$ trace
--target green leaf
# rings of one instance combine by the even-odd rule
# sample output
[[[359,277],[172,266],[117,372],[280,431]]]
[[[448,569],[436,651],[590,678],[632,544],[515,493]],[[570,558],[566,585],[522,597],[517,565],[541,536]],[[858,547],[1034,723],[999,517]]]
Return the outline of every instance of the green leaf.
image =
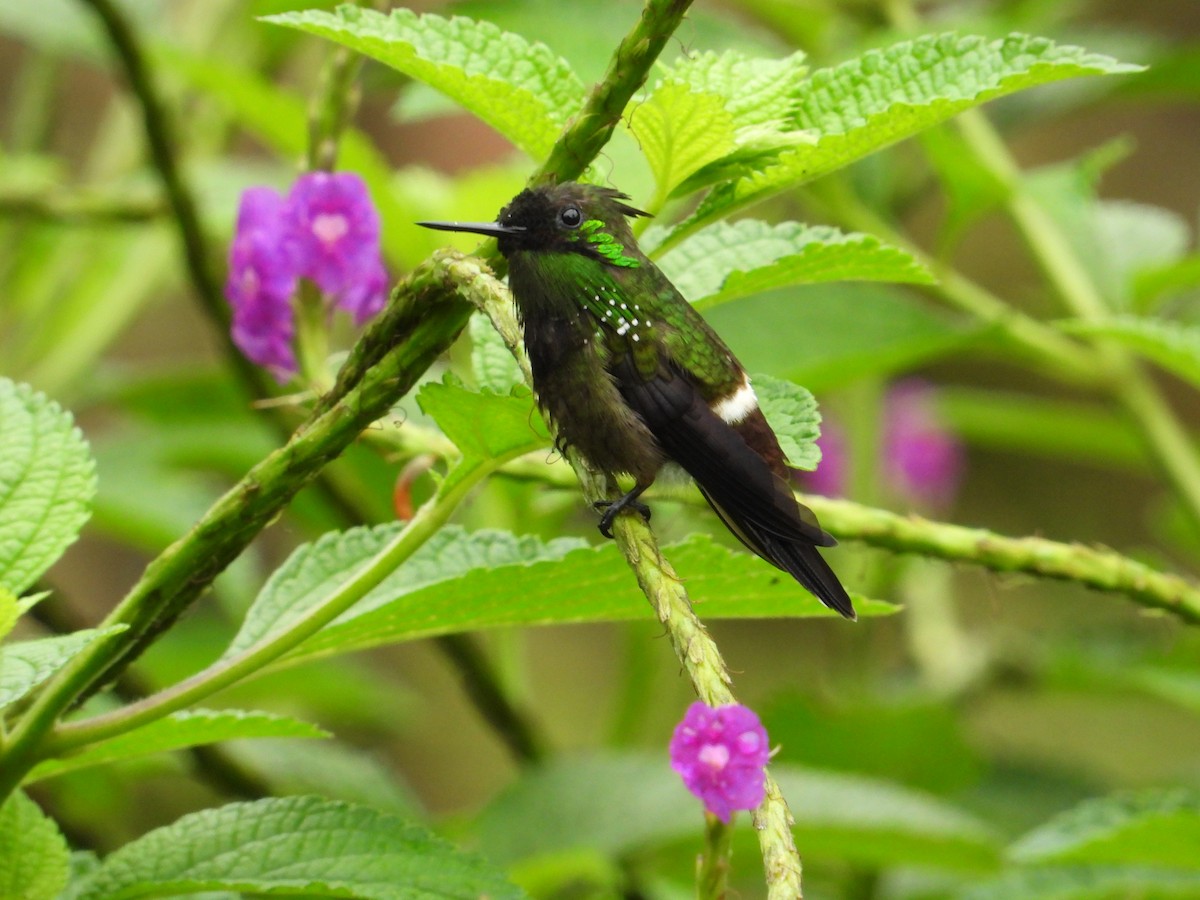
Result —
[[[0,808],[0,897],[16,900],[55,900],[67,883],[69,871],[69,852],[65,839],[53,821],[44,815],[36,804],[20,791],[15,791]]]
[[[505,863],[584,847],[616,856],[697,834],[702,808],[671,770],[665,756],[606,755],[559,759],[525,775],[484,810],[478,822],[480,846],[489,857]],[[807,858],[826,858],[883,864],[928,865],[943,868],[988,868],[995,865],[999,852],[997,837],[973,817],[926,795],[872,779],[771,766],[796,820],[794,833]]]
[[[1158,269],[1175,264],[1184,257],[1190,242],[1190,228],[1186,218],[1161,207],[1127,201],[1109,201],[1097,202],[1094,207],[1095,223],[1100,251],[1096,256],[1082,258],[1099,271],[1101,288],[1114,302],[1127,307],[1133,296],[1137,277],[1140,272]]]
[[[116,900],[223,889],[251,893],[355,897],[371,900],[420,900],[424,898],[517,898],[524,895],[479,857],[464,853],[421,827],[369,808],[309,796],[233,804],[185,816],[171,825],[155,830],[115,851],[70,893],[71,900]]]
[[[34,583],[77,537],[89,514],[89,504],[95,492],[95,468],[86,443],[69,413],[30,387],[0,377],[0,491],[0,584],[17,595]]]
[[[795,94],[807,70],[800,51],[780,59],[747,57],[736,51],[727,51],[719,55],[710,52],[682,58],[669,70],[669,78],[685,82],[692,90],[715,94],[723,98],[725,108],[733,119],[735,145],[730,152],[701,166],[672,192],[676,196],[683,196],[722,179],[724,172],[752,169],[772,160],[784,149],[801,144],[811,144],[814,136],[791,126],[796,101]]]
[[[343,742],[274,740],[233,741],[225,746],[226,751],[242,766],[258,774],[270,787],[273,795],[315,794],[331,799],[364,805],[406,818],[421,818],[421,807],[416,798],[398,779],[396,771],[370,751],[360,751]],[[395,705],[390,696],[382,705],[388,707],[382,717],[394,725]]]
[[[74,770],[202,745],[237,739],[260,738],[327,738],[328,733],[314,725],[288,717],[258,711],[226,710],[219,711],[199,709],[174,713],[145,726],[88,746],[79,752],[63,758],[47,760],[37,765],[27,777],[26,781],[36,781]]]
[[[919,135],[925,158],[940,181],[945,197],[944,220],[939,224],[938,257],[949,258],[951,249],[971,225],[998,208],[1009,194],[1010,189],[998,174],[990,170],[980,158],[971,151],[964,135],[954,128],[943,126],[929,129]]]
[[[445,528],[352,610],[285,658],[290,663],[435,635],[488,628],[607,621],[645,620],[651,613],[616,546],[583,547],[578,539],[562,538],[549,542],[492,531],[473,532]],[[698,613],[706,619],[835,615],[796,583],[752,555],[717,545],[706,535],[697,535],[664,550],[674,566],[687,580],[687,588]],[[311,545],[312,560],[304,560],[302,547],[272,578],[234,645],[243,646],[272,623],[276,615],[291,617],[293,605],[302,608],[328,588],[314,584],[330,566],[325,557],[368,557],[388,538],[386,527],[346,531],[345,543],[334,538]],[[854,596],[861,615],[886,615],[896,610],[892,605]]]
[[[993,880],[979,882],[953,896],[958,900],[1087,900],[1191,900],[1200,895],[1200,875],[1195,873],[1134,867],[1088,866],[1063,866],[1011,871]]]
[[[821,462],[821,451],[816,442],[819,437],[821,417],[815,399],[807,389],[792,382],[761,374],[753,376],[753,384],[761,410],[778,437],[786,459],[792,467],[812,471]]]
[[[1182,216],[1160,207],[1126,201],[1109,201],[1098,199],[1097,186],[1107,160],[1103,154],[1093,153],[1082,158],[1041,168],[1028,174],[1025,179],[1027,190],[1055,220],[1075,251],[1076,255],[1113,309],[1129,310],[1134,295],[1138,273],[1176,264],[1183,257],[1190,241],[1190,227]]]
[[[1200,328],[1160,319],[1128,315],[1114,317],[1104,321],[1070,320],[1059,324],[1068,332],[1089,337],[1115,340],[1190,383],[1200,388]]]
[[[477,384],[481,389],[502,394],[509,394],[515,386],[523,384],[523,376],[516,359],[486,315],[477,312],[470,320],[469,327],[472,349],[472,368]]]
[[[878,284],[837,284],[806,286],[752,297],[707,311],[705,316],[750,372],[765,372],[800,383],[817,393],[853,382],[864,375],[885,377],[963,347],[980,332],[975,327],[896,289]]]
[[[858,280],[927,283],[934,281],[930,273],[909,253],[886,244],[872,236],[859,233],[846,234],[828,226],[806,226],[792,221],[773,225],[754,219],[745,219],[732,223],[718,222],[696,233],[663,255],[658,264],[686,298],[699,308],[708,308],[745,296],[799,284],[846,280]]]
[[[581,105],[586,90],[568,64],[542,44],[530,44],[516,34],[505,32],[492,23],[459,17],[445,18],[432,14],[419,15],[407,9],[394,9],[389,17],[376,11],[345,5],[332,12],[313,10],[269,16],[263,20],[324,37],[371,57],[446,94],[535,159],[546,157],[569,118]]]
[[[984,823],[964,811],[924,793],[886,782],[863,777],[776,766],[772,770],[798,824],[794,830],[796,842],[812,858],[846,859],[873,866],[899,865],[962,869],[993,869],[1000,858],[999,836]]]
[[[713,94],[723,98],[725,108],[732,117],[735,128],[743,132],[765,126],[778,130],[785,129],[793,113],[796,88],[807,71],[803,52],[798,51],[781,58],[752,58],[734,49],[719,54],[709,51],[683,56],[671,66],[662,81],[676,81],[684,83],[694,91]]]
[[[736,165],[714,176],[729,179],[708,193],[692,217],[677,227],[673,235],[680,236],[740,208],[834,170],[984,102],[1029,87],[1083,75],[1130,73],[1141,69],[1070,45],[1059,46],[1048,40],[1015,33],[999,40],[950,33],[923,37],[867,53],[836,67],[818,70],[797,89],[797,108],[790,127],[809,131],[814,141],[778,151],[768,163],[748,169]]]
[[[422,410],[431,417],[465,457],[480,459],[502,459],[550,445],[549,431],[535,411],[531,392],[522,384],[506,395],[486,391],[476,393],[448,380],[444,382],[426,382],[417,393],[417,400]]]
[[[487,530],[470,533],[458,526],[444,526],[391,575],[298,652],[305,655],[314,641],[325,643],[330,633],[339,634],[347,624],[381,608],[395,623],[395,612],[385,609],[395,598],[413,594],[422,595],[427,587],[434,591],[475,569],[502,571],[546,559],[553,560],[585,545],[580,539],[562,538],[546,543],[532,536],[517,536],[506,532]],[[273,574],[247,614],[225,656],[235,654],[288,625],[339,586],[348,575],[374,556],[403,529],[403,523],[389,523],[325,534],[315,542],[299,547]],[[431,608],[425,626],[436,625],[439,617]]]
[[[1200,254],[1188,254],[1177,260],[1160,266],[1149,266],[1138,271],[1134,276],[1131,287],[1131,299],[1133,307],[1140,310],[1154,308],[1159,300],[1172,297],[1190,290],[1200,284]]]
[[[73,657],[93,642],[124,631],[128,626],[116,625],[101,629],[88,629],[65,635],[4,644],[0,645],[0,710],[18,700],[61,668]]]
[[[726,109],[724,100],[716,94],[691,90],[682,83],[670,81],[655,90],[648,99],[637,104],[629,114],[628,127],[645,156],[655,180],[659,198],[667,198],[674,188],[703,166],[722,157],[734,149],[734,119]]]
[[[1025,863],[1074,863],[1125,864],[1200,869],[1200,855],[1195,851],[1200,845],[1200,791],[1182,788],[1120,794],[1088,800],[1052,819],[1016,841],[1009,852],[1015,861]]]
[[[6,588],[0,586],[0,641],[14,628],[21,612],[16,595]]]

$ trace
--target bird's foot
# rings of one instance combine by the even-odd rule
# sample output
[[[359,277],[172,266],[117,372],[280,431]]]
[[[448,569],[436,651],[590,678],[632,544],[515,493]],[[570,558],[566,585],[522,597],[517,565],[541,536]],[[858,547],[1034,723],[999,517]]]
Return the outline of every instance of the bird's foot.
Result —
[[[648,522],[651,517],[651,509],[644,503],[640,502],[637,498],[641,491],[627,493],[615,501],[597,501],[592,505],[598,510],[605,510],[598,527],[602,535],[609,539],[613,538],[612,525],[617,515],[627,509],[635,510]]]

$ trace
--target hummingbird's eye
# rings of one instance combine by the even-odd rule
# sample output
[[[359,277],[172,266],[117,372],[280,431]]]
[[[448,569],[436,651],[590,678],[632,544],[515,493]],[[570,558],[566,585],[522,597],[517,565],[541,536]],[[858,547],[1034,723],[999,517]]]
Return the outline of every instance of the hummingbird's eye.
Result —
[[[562,225],[568,228],[578,228],[582,222],[583,217],[581,212],[577,207],[569,206],[563,209],[559,215],[559,220]]]

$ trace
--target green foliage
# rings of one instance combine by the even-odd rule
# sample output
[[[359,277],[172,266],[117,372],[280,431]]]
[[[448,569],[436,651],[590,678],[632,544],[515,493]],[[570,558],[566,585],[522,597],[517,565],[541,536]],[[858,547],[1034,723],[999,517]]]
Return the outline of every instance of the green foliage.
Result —
[[[870,52],[842,65],[813,72],[796,94],[796,103],[789,126],[806,134],[806,140],[745,163],[715,164],[710,171],[700,173],[704,180],[723,182],[706,196],[695,213],[672,233],[671,241],[735,210],[842,167],[870,153],[941,122],[963,110],[1014,91],[1080,75],[1130,73],[1139,69],[1077,47],[1056,45],[1045,39],[1016,34],[992,42],[980,37],[945,34],[921,38]]]
[[[661,0],[467,0],[451,16],[269,0],[246,4],[119,2],[167,127],[159,132],[137,79],[85,3],[0,4],[0,30],[16,49],[0,110],[0,790],[0,896],[52,900],[163,896],[686,897],[705,823],[662,748],[703,667],[764,714],[775,752],[771,768],[791,806],[808,896],[908,900],[1200,896],[1200,803],[1192,787],[1127,793],[1130,787],[1194,780],[1200,648],[1176,617],[1194,622],[1200,482],[1189,411],[1200,381],[1194,210],[1154,206],[1145,198],[1187,193],[1140,179],[1191,171],[1191,146],[1172,163],[1170,126],[1135,141],[1110,134],[1106,96],[1197,98],[1196,54],[1156,35],[1085,32],[1096,49],[1159,61],[1147,78],[1116,80],[1140,67],[1030,34],[1084,35],[1093,1],[883,9],[765,0],[691,8],[678,31],[663,24],[682,5]],[[753,373],[760,405],[793,465],[815,468],[822,415],[843,444],[852,503],[812,502],[841,543],[827,558],[853,588],[861,622],[845,626],[791,579],[735,545],[694,491],[659,485],[646,496],[672,573],[658,567],[650,535],[627,548],[603,541],[504,337],[478,312],[452,347],[469,301],[493,314],[510,301],[480,263],[433,251],[451,238],[416,227],[415,220],[490,217],[544,161],[565,158],[659,217],[640,242]],[[255,183],[283,188],[304,159],[361,174],[379,211],[393,292],[386,327],[363,338],[397,367],[371,366],[357,387],[294,381],[268,397],[200,348],[219,344],[181,304],[200,294],[214,322],[223,308],[195,270],[221,282],[238,192]],[[894,466],[878,464],[897,427],[889,380],[915,372],[938,382],[930,415],[968,445],[966,487],[954,503],[917,497],[892,516]],[[1125,549],[1106,557],[1135,600],[1169,615],[1151,620],[1095,595],[872,552],[870,543],[926,555],[951,531],[959,560],[1027,574],[1051,557],[1065,577],[1107,587],[1072,570],[1092,543]],[[759,840],[772,852],[772,809],[735,818],[729,896],[762,896]],[[211,548],[234,538],[247,553],[186,616],[154,619],[148,599],[207,586],[220,565]],[[107,675],[127,622],[152,646],[110,691]],[[721,648],[676,605],[657,619],[637,582],[657,598],[680,587]],[[351,346],[350,317],[315,317],[321,344]],[[296,460],[314,449],[323,471],[291,504]],[[96,845],[70,858],[67,838],[18,786],[29,782],[75,843]],[[1037,123],[1020,157],[1056,163],[1024,172],[1004,146]],[[1075,159],[1084,120],[1109,140]],[[204,228],[189,237],[177,210],[190,197]],[[269,798],[198,811],[216,793]],[[219,530],[192,526],[213,507],[232,511]],[[989,221],[1004,214],[1037,265]],[[281,498],[261,520],[242,515],[261,497]],[[79,412],[90,442],[46,395]],[[920,433],[908,464],[935,456]],[[483,122],[520,153],[480,139]],[[956,530],[909,513],[984,526]],[[1151,366],[1175,376],[1164,399]],[[53,570],[93,513],[84,542]],[[374,423],[353,418],[381,396]],[[477,120],[434,118],[454,105]],[[752,203],[763,218],[729,220]]]
[[[30,900],[55,900],[68,882],[68,848],[64,838],[53,821],[44,815],[35,803],[22,792],[17,790],[0,807],[0,863],[0,896]]]
[[[4,643],[0,648],[0,710],[19,700],[61,668],[90,644],[125,630],[125,626],[119,625],[101,629],[87,629],[64,635],[33,640]]]
[[[1200,387],[1200,327],[1186,325],[1161,319],[1131,316],[1116,316],[1108,320],[1095,322],[1075,320],[1062,323],[1062,327],[1072,333],[1116,341],[1180,377],[1194,386]]]
[[[530,391],[522,385],[505,395],[488,392],[477,393],[468,390],[451,378],[442,383],[431,382],[423,385],[416,398],[424,412],[431,417],[462,454],[462,458],[441,486],[445,492],[466,477],[468,472],[483,467],[494,468],[520,455],[549,445],[551,440],[547,428],[534,408]]]
[[[699,169],[725,156],[734,146],[734,118],[727,110],[723,98],[718,94],[690,90],[686,84],[672,81],[658,88],[633,113],[629,127],[652,171],[660,197],[665,198],[681,183]]]
[[[762,371],[800,383],[817,393],[844,386],[865,375],[883,378],[978,344],[980,328],[910,296],[878,285],[836,285],[770,293],[711,310],[708,318],[750,371]]]
[[[792,467],[809,470],[815,469],[820,461],[821,452],[816,442],[820,434],[820,416],[815,399],[808,390],[797,384],[763,375],[756,375],[753,380],[755,391],[763,414],[779,439],[786,459]]]
[[[718,223],[699,231],[663,255],[659,263],[678,288],[695,306],[704,309],[734,300],[792,286],[833,281],[878,281],[928,283],[933,278],[921,263],[905,251],[888,246],[866,234],[845,234],[826,226],[805,226],[793,221],[772,225],[751,218],[731,223]]]
[[[17,597],[12,592],[5,588],[0,588],[0,640],[6,637],[16,623],[20,613]]]
[[[155,830],[122,848],[74,885],[68,896],[73,900],[113,900],[158,894],[227,890],[267,894],[308,894],[361,897],[370,900],[416,900],[426,898],[520,897],[521,893],[481,859],[458,851],[423,828],[368,808],[306,796],[235,804],[186,816],[172,824]]]
[[[501,627],[605,621],[638,621],[648,615],[645,600],[622,573],[619,554],[612,544],[590,548],[574,537],[547,541],[495,531],[466,532],[453,526],[444,528],[346,614],[288,656],[289,663],[434,635]],[[332,534],[297,550],[274,574],[248,614],[228,652],[231,656],[283,629],[320,601],[352,572],[376,555],[395,537],[399,526],[385,525]],[[743,552],[732,552],[697,534],[686,542],[669,548],[672,560],[689,575],[689,593],[707,618],[833,615],[808,593]],[[895,610],[887,603],[867,601],[859,615],[887,614]],[[565,596],[559,586],[572,585]]]
[[[517,35],[505,32],[490,23],[455,17],[448,19],[432,14],[418,15],[407,9],[394,9],[388,17],[375,11],[346,5],[331,13],[314,10],[270,16],[265,20],[331,39],[426,83],[460,103],[535,159],[547,155],[567,118],[577,110],[583,87],[567,63],[540,44],[530,44]]]
[[[259,712],[232,710],[221,711],[197,709],[171,715],[108,740],[98,742],[75,754],[41,763],[32,770],[26,781],[36,781],[79,769],[230,740],[257,738],[312,738],[329,737],[328,733],[312,725],[288,717]]]
[[[1195,852],[1200,836],[1200,794],[1193,790],[1176,789],[1091,799],[1058,816],[1019,839],[1011,848],[1013,859],[1023,863],[1114,864],[1200,869],[1200,861]]]
[[[0,581],[8,590],[19,594],[35,582],[77,537],[88,516],[95,487],[94,466],[87,447],[71,416],[39,392],[0,377],[0,458],[4,463],[0,470]]]
[[[522,374],[512,352],[484,315],[477,314],[470,320],[469,331],[472,344],[472,371],[479,389],[501,394],[510,394],[513,388],[522,382]]]
[[[695,803],[663,760],[642,755],[628,754],[567,758],[526,775],[493,801],[483,813],[479,823],[481,847],[490,857],[503,861],[550,856],[585,847],[618,856],[641,846],[684,838],[694,833],[698,814]],[[868,779],[775,766],[776,775],[795,815],[797,841],[815,855],[875,863],[919,860],[921,864],[950,869],[990,869],[999,858],[998,838],[970,815],[927,796]]]

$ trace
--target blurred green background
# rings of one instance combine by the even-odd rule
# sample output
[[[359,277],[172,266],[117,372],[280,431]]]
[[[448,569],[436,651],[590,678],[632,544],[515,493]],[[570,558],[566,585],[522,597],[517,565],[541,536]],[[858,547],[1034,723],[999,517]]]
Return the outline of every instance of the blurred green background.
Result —
[[[137,113],[85,8],[69,0],[0,4],[0,373],[32,383],[75,412],[99,459],[100,501],[85,538],[52,573],[42,628],[83,627],[109,610],[149,560],[279,439],[232,384],[211,324],[194,302],[146,153]],[[853,590],[910,606],[907,612],[852,624],[831,619],[712,624],[743,700],[762,712],[781,762],[870,775],[940,795],[1013,836],[1085,798],[1124,788],[1200,784],[1200,637],[1170,617],[1150,615],[1123,599],[1074,587],[889,555],[846,542],[830,559]],[[1107,547],[1195,577],[1200,543],[1141,449],[1135,429],[1109,401],[1034,369],[927,291],[835,284],[714,309],[710,320],[752,371],[792,377],[809,387],[849,436],[850,499],[907,511],[879,475],[877,434],[888,381],[915,373],[935,386],[940,422],[966,446],[964,477],[950,507],[919,510],[954,522]],[[1082,257],[1122,304],[1200,323],[1196,271],[1161,288],[1153,279],[1170,262],[1194,260],[1200,130],[1200,5],[1184,0],[1139,4],[1077,0],[920,3],[920,30],[1000,35],[1019,29],[1151,65],[1148,74],[1043,87],[986,108],[1018,159],[1064,216],[1097,216],[1069,233],[1086,244]],[[516,767],[465,697],[455,673],[435,647],[419,642],[268,675],[223,695],[222,701],[295,713],[337,733],[336,743],[234,745],[219,759],[163,758],[51,779],[35,792],[79,846],[105,851],[186,811],[232,797],[305,789],[425,812],[444,823],[468,819],[515,777]],[[258,15],[323,4],[260,0],[127,0],[122,4],[145,36],[206,230],[223,254],[240,190],[252,184],[287,185],[303,153],[303,111],[329,49],[320,42],[254,21]],[[1064,316],[1018,234],[961,165],[952,128],[894,147],[755,214],[847,226],[845,192],[938,258],[1040,319]],[[648,609],[646,623],[491,633],[483,639],[510,687],[560,750],[615,744],[661,749],[692,694]],[[341,165],[373,153],[393,171],[387,186],[398,226],[383,237],[390,267],[401,274],[451,238],[405,225],[419,218],[490,219],[532,168],[499,137],[423,88],[369,62],[361,72],[362,99]],[[817,68],[900,38],[872,0],[700,0],[666,54],[736,47],[767,55],[803,49]],[[336,524],[322,497],[309,494],[267,531],[203,604],[137,665],[129,695],[189,674],[218,654],[258,587],[291,548]],[[639,5],[618,0],[477,0],[411,6],[481,18],[551,45],[587,80],[596,79]],[[463,525],[596,538],[591,517],[575,493],[497,478],[461,511]],[[356,447],[334,472],[381,521],[391,517],[391,488],[403,461]],[[637,200],[650,192],[650,178],[627,134],[618,136],[599,168]],[[709,514],[666,503],[653,522],[665,539],[723,530]],[[810,868],[815,897],[854,865],[818,853]],[[1194,427],[1200,408],[1195,392],[1160,374],[1162,388]],[[395,417],[421,416],[409,400]]]

